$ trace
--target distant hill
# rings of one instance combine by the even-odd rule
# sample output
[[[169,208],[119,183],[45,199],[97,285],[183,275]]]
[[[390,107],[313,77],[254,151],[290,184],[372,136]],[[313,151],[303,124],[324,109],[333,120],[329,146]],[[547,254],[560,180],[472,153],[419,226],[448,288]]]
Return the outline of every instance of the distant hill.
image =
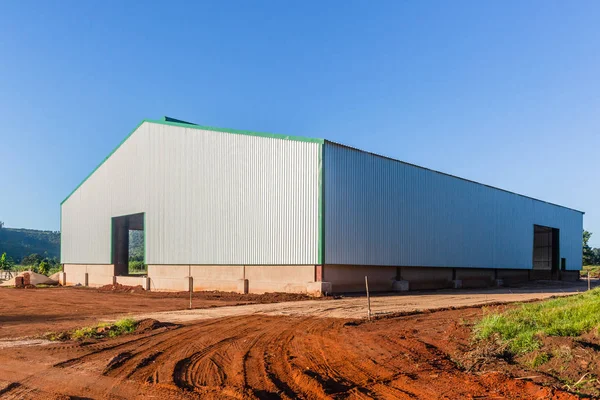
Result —
[[[11,257],[17,264],[24,257],[29,255],[35,253],[48,258],[60,258],[60,232],[54,231],[45,231],[29,229],[24,229],[4,228],[0,228],[0,254],[6,252],[8,257]]]

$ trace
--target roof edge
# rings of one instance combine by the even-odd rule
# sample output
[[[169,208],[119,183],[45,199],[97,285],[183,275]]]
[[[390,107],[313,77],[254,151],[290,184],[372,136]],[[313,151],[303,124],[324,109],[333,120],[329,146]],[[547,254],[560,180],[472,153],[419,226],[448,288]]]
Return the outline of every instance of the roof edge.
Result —
[[[311,143],[324,144],[325,140],[324,139],[312,138],[297,136],[241,130],[203,126],[169,117],[165,116],[158,120],[144,119],[101,161],[75,188],[60,204],[62,206],[90,177],[93,174],[105,163],[142,124],[146,122],[151,123],[174,126],[188,128],[203,130],[226,133],[238,134],[250,136],[271,138]]]
[[[75,188],[60,204],[61,205],[67,201],[90,177],[93,174],[119,149],[123,144],[144,122],[148,122],[148,120],[144,119],[108,154],[79,184]]]
[[[311,143],[324,144],[325,140],[318,138],[313,138],[273,133],[260,132],[234,129],[205,126],[195,124],[177,120],[169,117],[163,117],[163,119],[157,120],[144,120],[147,122],[165,125],[175,126],[217,132],[237,134],[250,136],[271,138]]]
[[[533,197],[521,194],[472,180],[436,170],[418,165],[414,164],[390,157],[367,151],[354,147],[325,139],[325,143],[342,147],[377,157],[401,163],[410,166],[436,173],[457,179],[489,188],[512,194],[532,200],[537,201],[583,214],[586,212],[583,211],[538,199]]]

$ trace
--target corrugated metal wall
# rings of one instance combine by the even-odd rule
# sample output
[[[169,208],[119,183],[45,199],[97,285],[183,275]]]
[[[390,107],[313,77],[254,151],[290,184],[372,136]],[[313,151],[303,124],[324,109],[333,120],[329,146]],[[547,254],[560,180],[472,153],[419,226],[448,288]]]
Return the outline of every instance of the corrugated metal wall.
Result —
[[[533,250],[533,224],[560,228],[560,257],[567,259],[567,269],[581,269],[582,213],[407,164],[377,156],[339,145],[327,142],[324,146],[325,222],[325,263],[330,264],[504,268],[532,268]]]
[[[145,212],[147,264],[316,264],[318,260],[318,205],[321,144],[210,131],[144,122],[105,163],[100,166],[62,205],[62,263],[111,263],[111,217]]]

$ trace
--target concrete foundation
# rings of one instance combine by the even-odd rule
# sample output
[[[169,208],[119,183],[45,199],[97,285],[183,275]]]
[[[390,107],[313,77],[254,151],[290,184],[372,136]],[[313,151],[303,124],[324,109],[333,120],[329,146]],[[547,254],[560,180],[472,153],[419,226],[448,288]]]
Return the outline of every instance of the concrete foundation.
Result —
[[[567,270],[565,271],[561,271],[561,280],[565,281],[574,282],[579,280],[580,278],[580,271],[576,270],[576,271]]]
[[[382,291],[391,291],[393,283],[396,281],[396,267],[378,266],[359,266],[337,265],[326,265],[323,269],[323,281],[327,282],[331,282],[333,293],[354,292],[365,292],[365,276],[368,276],[369,290],[373,292]]]
[[[529,275],[530,270],[524,269],[509,269],[511,270],[498,269],[497,272],[496,279],[502,280],[504,285],[508,286],[526,282],[530,280]]]
[[[307,284],[307,294],[314,296],[319,297],[323,295],[328,295],[332,293],[332,284],[329,282],[313,282]]]
[[[94,287],[98,287],[113,283],[113,276],[115,276],[115,271],[114,266],[110,264],[106,265],[100,264],[64,264],[63,271],[66,278],[64,285],[77,285]],[[86,273],[87,275],[87,283],[86,280]]]
[[[546,270],[538,269],[540,270],[532,269],[530,272],[529,279],[532,280],[550,280],[553,278],[551,270]]]
[[[60,277],[62,285],[86,285],[94,287],[115,283],[132,286],[142,285],[146,290],[161,291],[189,291],[191,283],[193,291],[213,290],[242,293],[259,293],[272,292],[305,293],[318,296],[327,293],[365,292],[365,275],[369,281],[369,290],[373,292],[420,290],[428,289],[508,286],[532,279],[552,279],[550,271],[536,270],[461,268],[372,266],[329,265],[321,266],[310,265],[253,266],[193,265],[148,265],[148,276],[117,276],[114,265],[64,264],[64,271]],[[579,280],[579,271],[561,271],[561,279],[571,281]]]
[[[423,290],[432,289],[453,288],[453,268],[442,268],[406,267],[398,267],[398,277],[409,282],[410,290]]]
[[[132,286],[141,286],[145,289],[147,290],[148,288],[148,278],[144,276],[116,276],[116,283],[123,285]]]
[[[392,290],[398,292],[408,291],[410,287],[410,285],[408,281],[402,280],[395,280],[392,284]]]

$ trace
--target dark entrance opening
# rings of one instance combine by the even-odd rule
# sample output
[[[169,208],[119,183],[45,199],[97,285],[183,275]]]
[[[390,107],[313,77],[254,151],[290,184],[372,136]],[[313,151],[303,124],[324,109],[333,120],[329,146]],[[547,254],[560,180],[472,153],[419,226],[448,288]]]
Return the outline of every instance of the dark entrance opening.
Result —
[[[144,213],[134,214],[116,217],[112,217],[112,262],[115,267],[115,275],[120,276],[135,274],[146,274],[144,237],[145,233],[144,228]]]
[[[533,256],[533,279],[560,279],[560,263],[561,263],[559,251],[559,229],[538,225],[534,225]]]

